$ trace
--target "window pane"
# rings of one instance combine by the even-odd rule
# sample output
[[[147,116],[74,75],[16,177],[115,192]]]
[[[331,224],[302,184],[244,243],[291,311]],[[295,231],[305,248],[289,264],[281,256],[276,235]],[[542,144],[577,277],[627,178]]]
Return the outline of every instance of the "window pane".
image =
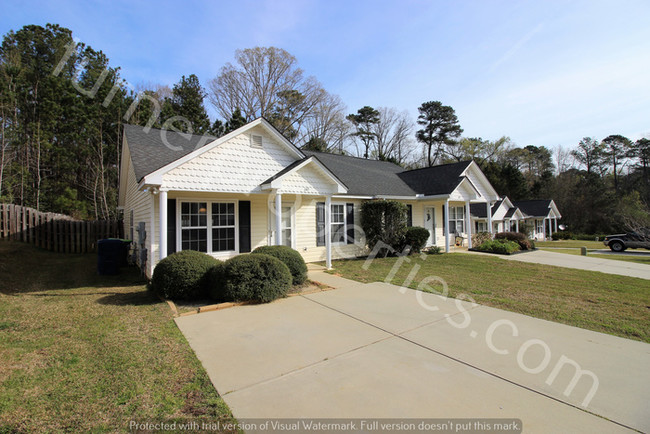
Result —
[[[182,241],[181,246],[182,250],[195,250],[203,252],[207,252],[207,229],[182,229]]]
[[[235,250],[235,228],[216,228],[212,230],[212,251],[230,251]]]
[[[189,203],[185,202],[181,204],[181,227],[207,227],[207,203],[203,202],[191,202]]]
[[[291,247],[291,229],[283,229],[282,232],[282,243],[283,245]]]
[[[212,224],[214,227],[225,226],[234,226],[235,222],[234,203],[212,203]]]
[[[332,210],[331,219],[332,223],[343,223],[344,221],[344,206],[342,205],[332,205]]]
[[[464,219],[464,207],[457,207],[457,219]]]
[[[344,224],[333,224],[332,227],[332,242],[337,243],[341,243],[345,241],[345,235]]]

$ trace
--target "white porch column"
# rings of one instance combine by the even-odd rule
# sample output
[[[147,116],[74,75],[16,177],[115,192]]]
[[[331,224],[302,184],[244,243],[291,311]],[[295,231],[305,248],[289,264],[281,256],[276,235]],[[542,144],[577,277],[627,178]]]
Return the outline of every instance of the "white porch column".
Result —
[[[549,237],[552,238],[553,234],[553,223],[552,219],[549,218],[549,222],[548,220],[549,226]]]
[[[466,231],[468,239],[468,248],[471,249],[472,247],[472,224],[470,212],[470,202],[466,201],[465,205],[465,209],[467,224],[467,229]]]
[[[519,220],[515,220],[516,228],[516,232],[519,232]]]
[[[159,229],[160,231],[159,236],[160,240],[159,247],[159,256],[160,260],[164,259],[167,255],[167,190],[161,190],[159,194]]]
[[[555,228],[555,232],[559,231],[558,230],[557,217],[555,217],[554,220]]]
[[[331,196],[326,196],[325,207],[325,233],[326,255],[326,268],[331,269],[331,233]]]
[[[276,230],[276,234],[275,245],[282,245],[282,234],[281,230],[282,222],[282,194],[276,191],[275,202],[275,214]]]
[[[489,200],[486,204],[487,208],[488,229],[489,234],[493,234],[493,228],[491,212],[491,204]]]
[[[445,243],[445,252],[449,253],[450,249],[449,230],[449,203],[447,199],[444,204],[444,223],[445,231],[444,229]]]

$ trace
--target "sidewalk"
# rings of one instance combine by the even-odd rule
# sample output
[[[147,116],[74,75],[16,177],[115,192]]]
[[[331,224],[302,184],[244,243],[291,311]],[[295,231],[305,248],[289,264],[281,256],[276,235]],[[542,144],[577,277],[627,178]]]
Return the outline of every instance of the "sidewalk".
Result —
[[[496,255],[487,253],[468,251],[466,252],[472,254],[489,255],[498,257],[502,259],[523,262],[543,264],[561,267],[594,271],[610,274],[641,278],[650,280],[650,265],[647,265],[633,262],[598,258],[537,250],[537,251],[511,255]]]

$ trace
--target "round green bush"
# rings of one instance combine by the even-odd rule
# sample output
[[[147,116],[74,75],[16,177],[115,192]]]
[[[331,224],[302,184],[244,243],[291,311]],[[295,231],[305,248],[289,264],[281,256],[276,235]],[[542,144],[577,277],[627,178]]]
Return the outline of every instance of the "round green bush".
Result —
[[[423,227],[414,226],[412,227],[407,227],[404,238],[404,247],[410,246],[410,253],[420,253],[429,238],[430,234],[429,230]]]
[[[275,257],[284,263],[289,269],[291,273],[293,285],[299,285],[303,283],[307,280],[307,267],[303,258],[299,252],[287,246],[262,246],[255,249],[252,253],[255,254],[266,254]]]
[[[223,272],[223,295],[227,300],[240,301],[268,302],[286,296],[291,285],[292,277],[288,267],[280,260],[270,255],[254,253],[234,257],[226,261]]]
[[[514,252],[520,250],[520,245],[515,241],[511,241],[503,238],[501,239],[497,239],[486,241],[475,249],[484,252],[504,254],[509,254]]]
[[[190,250],[177,252],[172,254],[160,261],[155,267],[152,278],[152,287],[154,291],[166,298],[174,300],[182,300],[197,299],[206,296],[206,275],[207,271],[220,262],[216,259],[204,253]]]
[[[225,286],[226,282],[225,275],[225,269],[226,267],[224,262],[219,262],[207,271],[206,278],[207,293],[210,298],[217,301],[229,301],[228,297],[225,292]]]

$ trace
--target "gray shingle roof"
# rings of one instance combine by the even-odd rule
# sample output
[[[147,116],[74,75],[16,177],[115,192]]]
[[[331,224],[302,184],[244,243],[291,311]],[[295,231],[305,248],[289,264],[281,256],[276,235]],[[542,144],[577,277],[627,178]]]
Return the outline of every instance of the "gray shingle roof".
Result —
[[[470,205],[470,214],[475,217],[480,218],[487,218],[487,208],[485,203],[475,203]],[[491,206],[491,214],[494,215],[494,214],[503,201],[504,200],[500,200]]]
[[[451,193],[464,178],[460,175],[472,161],[468,161],[407,171],[394,163],[334,154],[310,151],[302,151],[304,155],[315,157],[347,187],[349,195],[374,196],[414,196],[418,194],[433,195]],[[216,137],[186,134],[151,128],[147,133],[143,126],[125,125],[124,130],[134,168],[136,178],[139,182],[143,177],[171,163],[216,139]],[[304,159],[292,163],[265,182],[269,182],[300,164]]]
[[[136,178],[138,182],[145,176],[205,145],[215,140],[216,137],[186,134],[151,128],[147,133],[144,127],[132,125],[124,125],[124,130],[134,168]]]
[[[512,202],[514,206],[519,208],[522,212],[524,214],[528,216],[539,217],[545,217],[549,214],[551,201],[550,199],[544,199],[540,200],[528,200]]]
[[[463,161],[465,162],[453,163],[401,172],[398,176],[410,186],[413,190],[425,195],[439,195],[451,193],[459,185],[463,178],[461,175],[472,161]]]
[[[416,192],[397,175],[405,170],[401,167],[389,162],[373,160],[335,154],[310,151],[302,151],[307,155],[313,155],[322,163],[338,178],[348,187],[348,194],[370,196],[382,195],[391,196],[415,196]]]

